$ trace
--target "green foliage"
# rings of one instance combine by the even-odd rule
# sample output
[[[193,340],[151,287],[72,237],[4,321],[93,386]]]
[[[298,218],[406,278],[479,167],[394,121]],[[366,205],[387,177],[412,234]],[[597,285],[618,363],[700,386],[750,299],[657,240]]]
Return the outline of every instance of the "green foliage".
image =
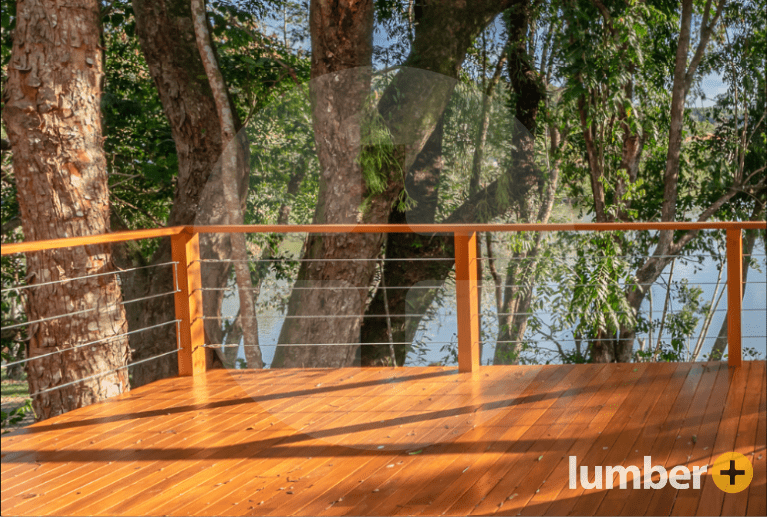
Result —
[[[570,312],[565,317],[565,323],[575,325],[575,335],[593,336],[614,334],[623,326],[631,326],[636,322],[635,317],[625,297],[624,286],[633,281],[627,261],[622,257],[621,235],[604,235],[595,234],[582,241],[576,250],[576,259],[570,274],[565,278],[563,283],[567,289],[572,289],[572,296],[569,303]]]
[[[671,284],[668,288],[672,290],[672,297],[676,302],[664,316],[665,320],[662,326],[660,320],[653,321],[654,328],[663,328],[664,335],[659,337],[657,343],[651,343],[647,350],[635,352],[637,360],[650,360],[654,358],[660,361],[668,362],[689,361],[693,359],[690,344],[699,323],[710,309],[710,304],[702,301],[703,291],[700,286],[689,286],[689,282],[686,278]],[[645,329],[649,326],[649,322],[642,322],[642,328]],[[682,304],[677,309],[677,304]]]
[[[24,309],[24,291],[12,289],[25,283],[26,273],[26,258],[22,255],[8,255],[0,258],[0,285],[4,291],[0,303],[0,318],[3,329],[0,333],[0,347],[3,351],[3,361],[16,361],[24,358],[28,336],[26,327],[6,328],[11,325],[22,323],[26,321],[26,315]],[[0,183],[2,199],[0,206],[0,219],[4,231],[2,237],[2,244],[23,241],[21,223],[16,196],[16,187],[14,177],[11,170],[10,153],[5,153],[2,157],[2,179]],[[16,378],[21,375],[22,367],[18,365],[9,368],[11,377]]]
[[[374,196],[384,193],[389,187],[390,178],[395,177],[403,187],[396,201],[396,206],[398,210],[403,212],[414,208],[416,203],[408,194],[405,185],[404,176],[400,162],[397,157],[397,148],[394,144],[391,133],[374,105],[362,120],[361,127],[361,133],[360,152],[356,160],[359,166],[366,186],[367,194],[360,209],[364,214],[370,201]]]
[[[5,428],[14,426],[21,422],[29,413],[34,413],[31,399],[27,399],[24,404],[7,412],[4,410],[0,410],[0,428],[5,429]]]
[[[3,368],[1,377],[3,382],[2,387],[2,395],[3,399],[10,398],[18,398],[28,396],[28,386],[26,382],[21,381],[24,375],[15,375],[7,369]],[[12,427],[16,425],[24,419],[26,415],[33,412],[31,404],[31,399],[26,398],[21,406],[8,411],[4,410],[0,411],[0,428]],[[3,349],[0,354],[3,363],[9,362],[18,359],[15,355],[8,352],[3,344]]]
[[[604,190],[609,219],[658,220],[662,203],[668,148],[670,92],[679,26],[679,6],[671,1],[604,2],[609,19],[589,0],[537,4],[526,43],[531,62],[549,81],[547,98],[539,115],[535,145],[537,164],[550,175],[550,162],[561,159],[559,199],[567,198],[587,220],[594,212],[584,131],[593,130],[603,175],[597,180]],[[246,224],[275,223],[286,208],[289,223],[309,223],[314,215],[320,184],[311,106],[306,85],[309,79],[308,2],[255,0],[235,2],[208,1],[209,18],[221,68],[251,146],[251,173],[245,216]],[[764,0],[728,2],[722,20],[696,75],[685,115],[677,210],[678,219],[693,219],[743,177],[764,175],[767,147],[764,56],[767,52]],[[139,46],[131,2],[120,0],[105,5],[102,12],[105,73],[102,104],[113,226],[119,229],[165,225],[172,206],[178,163],[172,134]],[[537,285],[520,361],[544,362],[553,357],[532,337],[570,332],[584,342],[633,325],[640,332],[650,324],[627,307],[625,286],[657,243],[656,232],[629,234],[564,236],[544,246],[539,263],[523,281],[548,280]],[[436,221],[444,220],[465,202],[482,103],[481,91],[504,47],[503,24],[494,21],[469,48],[456,91],[444,114],[443,164]],[[505,72],[491,102],[492,120],[479,182],[483,187],[500,177],[497,199],[480,201],[480,220],[491,203],[511,203],[514,186],[507,172],[514,166],[511,147],[518,130],[508,112],[514,101]],[[399,181],[405,186],[398,146],[371,98],[362,120],[361,151],[357,158],[369,200]],[[401,65],[410,53],[415,27],[410,1],[376,0],[375,63],[387,66]],[[707,308],[699,291],[683,283],[674,283],[673,299],[680,308],[667,315],[659,359],[679,360],[685,357],[687,341]],[[22,239],[10,153],[2,154],[2,219],[4,243]],[[251,270],[254,282],[268,277],[287,284],[295,279],[297,261],[253,263]],[[3,80],[10,57],[16,0],[2,0],[0,47]],[[751,215],[757,193],[743,190],[713,214],[717,219],[746,219]],[[250,236],[252,248],[275,258],[295,257],[297,244],[269,235]],[[727,88],[710,108],[694,108],[696,98],[705,99],[699,78],[708,74],[720,74]],[[631,177],[621,161],[625,134],[641,136],[642,150],[636,177]],[[26,273],[23,257],[3,257],[2,288],[22,283]],[[722,232],[705,232],[690,243],[681,253],[717,253],[722,241]],[[24,321],[22,297],[12,291],[2,299],[2,324]],[[27,334],[2,332],[2,346],[14,359],[23,357]],[[578,346],[552,352],[563,362],[588,361],[588,351]],[[569,134],[565,145],[554,153],[543,153],[550,139],[549,126]],[[532,240],[513,234],[505,244],[510,253],[525,254],[531,250]],[[409,211],[417,203],[404,187],[396,208]],[[423,355],[428,339],[418,338],[413,352]],[[551,43],[546,64],[539,61],[547,36]],[[142,240],[144,257],[150,257],[156,243]],[[457,360],[454,349],[447,345],[444,362]],[[565,221],[571,216],[559,202],[554,208]],[[552,308],[557,316],[549,322],[539,315]],[[587,126],[580,127],[581,103]],[[704,3],[695,3],[698,17]]]
[[[111,211],[114,225],[122,229],[132,229],[156,227],[164,224],[170,211],[177,166],[176,151],[170,128],[154,84],[143,57],[135,31],[135,20],[130,2],[116,2],[102,15],[105,59],[105,74],[102,96],[104,147],[109,175]],[[147,258],[152,254],[158,243],[154,240],[145,240],[139,244]]]
[[[385,192],[388,186],[390,171],[399,172],[400,176],[402,170],[395,156],[395,147],[389,130],[377,110],[372,110],[361,125],[361,149],[357,161],[360,167],[369,195],[373,196]]]

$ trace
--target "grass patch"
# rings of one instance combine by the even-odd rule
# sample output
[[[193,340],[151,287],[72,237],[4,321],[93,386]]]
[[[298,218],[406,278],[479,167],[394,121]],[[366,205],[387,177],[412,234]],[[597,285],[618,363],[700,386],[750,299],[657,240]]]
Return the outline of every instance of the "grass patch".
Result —
[[[0,391],[1,399],[12,398],[28,398],[29,392],[28,383],[24,381],[3,380]]]

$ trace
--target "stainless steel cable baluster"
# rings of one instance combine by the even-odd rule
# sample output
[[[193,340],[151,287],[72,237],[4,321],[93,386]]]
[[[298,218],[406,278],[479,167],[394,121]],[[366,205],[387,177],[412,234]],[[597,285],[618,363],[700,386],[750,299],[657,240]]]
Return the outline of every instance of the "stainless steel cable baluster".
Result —
[[[15,365],[24,363],[76,349],[95,345],[96,344],[107,342],[140,332],[149,330],[180,322],[182,320],[174,320],[139,329],[97,340],[65,348],[44,354],[37,355],[32,357],[17,361],[1,364],[0,368],[4,368]]]
[[[128,269],[109,272],[92,274],[69,278],[53,281],[31,284],[23,286],[18,286],[7,288],[0,290],[0,293],[4,293],[12,291],[15,291],[55,284],[65,283],[90,278],[119,274],[139,270],[155,267],[159,267],[174,264],[176,264],[176,262],[172,261],[154,265],[140,266]]]
[[[49,388],[43,390],[39,390],[29,395],[31,397],[48,392],[53,391],[75,384],[107,375],[130,367],[173,354],[177,354],[179,349],[176,349],[163,353],[144,359],[104,372],[99,373],[91,376],[82,378]]]

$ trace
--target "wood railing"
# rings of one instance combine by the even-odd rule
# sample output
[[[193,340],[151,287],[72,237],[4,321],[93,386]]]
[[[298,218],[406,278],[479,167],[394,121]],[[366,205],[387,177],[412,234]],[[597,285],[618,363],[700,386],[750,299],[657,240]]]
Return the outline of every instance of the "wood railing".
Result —
[[[119,232],[100,235],[8,244],[2,245],[2,255],[7,255],[94,244],[111,243],[170,236],[173,261],[178,263],[177,273],[178,287],[175,297],[176,317],[179,321],[179,375],[192,376],[204,372],[205,365],[199,237],[202,233],[404,233],[453,234],[455,239],[456,296],[457,310],[458,358],[459,372],[472,372],[478,370],[480,340],[477,253],[476,239],[479,232],[627,231],[694,230],[726,230],[728,313],[728,361],[731,366],[740,366],[742,361],[741,342],[742,338],[741,323],[743,283],[742,278],[742,231],[749,229],[766,229],[767,222],[656,222],[557,224],[422,224],[346,225],[340,224],[304,225],[233,225],[191,226]]]

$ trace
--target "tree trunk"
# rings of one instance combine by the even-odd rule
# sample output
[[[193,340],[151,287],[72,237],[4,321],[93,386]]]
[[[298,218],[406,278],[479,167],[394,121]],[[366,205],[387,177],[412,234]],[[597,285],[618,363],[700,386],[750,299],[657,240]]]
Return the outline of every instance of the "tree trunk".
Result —
[[[316,148],[321,168],[320,189],[314,219],[314,223],[358,223],[359,208],[366,192],[358,159],[361,141],[359,120],[370,88],[370,70],[372,55],[373,3],[369,0],[345,0],[333,3],[322,0],[312,0],[310,11],[310,25],[312,42],[311,91]],[[376,257],[380,249],[383,237],[377,234],[317,235],[311,234],[307,241],[303,258],[313,260],[301,263],[296,284],[289,301],[287,318],[282,327],[272,367],[338,367],[350,365],[354,360],[358,347],[350,344],[359,342],[360,320],[375,271],[370,262],[348,262],[347,259]],[[293,346],[327,343],[334,346]]]
[[[537,128],[537,117],[541,103],[545,100],[546,90],[541,76],[535,68],[533,60],[527,53],[525,42],[532,15],[531,5],[520,5],[509,9],[506,20],[510,43],[508,51],[509,77],[515,99],[514,115],[527,131],[518,131],[515,137],[514,148],[520,150],[514,153],[513,170],[510,175],[514,194],[512,198],[521,222],[548,222],[557,182],[558,168],[544,189],[544,177],[535,163],[534,145]],[[542,238],[542,233],[532,235],[519,235],[524,239],[530,239],[532,243],[529,250],[514,254],[508,266],[502,308],[502,314],[498,316],[498,334],[494,364],[517,364],[533,298],[535,278]],[[557,150],[554,144],[551,151]]]
[[[397,234],[387,236],[386,258],[399,260],[384,263],[384,275],[387,280],[389,313],[396,315],[414,314],[412,317],[391,317],[394,341],[404,343],[412,341],[423,314],[428,308],[453,267],[454,252],[452,236]],[[413,50],[405,65],[442,73],[455,78],[464,59],[466,49],[472,40],[496,14],[506,8],[510,2],[503,2],[493,5],[489,2],[476,2],[469,7],[459,2],[435,7],[432,2],[415,2],[414,17],[417,23]],[[440,122],[428,136],[422,149],[418,151],[412,166],[406,165],[406,191],[416,193],[417,206],[407,214],[390,205],[379,204],[380,211],[388,214],[388,221],[394,223],[430,223],[434,221],[438,198],[437,191],[442,168],[441,151],[442,130]],[[384,299],[382,290],[378,290],[367,310],[362,327],[362,342],[367,343],[384,343],[388,341],[386,318],[374,316],[384,315]],[[389,356],[388,345],[369,345],[362,348],[362,365],[385,365]],[[408,345],[394,345],[397,364],[404,364]],[[404,259],[414,257],[438,259],[415,268]],[[461,218],[460,222],[470,222],[477,219],[473,210]],[[490,197],[485,189],[471,198],[470,202],[478,198]],[[411,110],[406,107],[400,111],[407,116]],[[435,110],[441,122],[441,109]],[[386,112],[382,101],[381,112]],[[424,289],[431,284],[434,289]],[[412,105],[419,106],[417,99]]]
[[[197,45],[216,104],[224,150],[220,162],[216,165],[221,168],[220,185],[224,203],[221,207],[226,215],[227,225],[238,225],[244,223],[243,206],[246,198],[247,186],[242,184],[238,189],[238,179],[249,177],[249,155],[247,137],[244,133],[238,136],[234,115],[234,109],[230,100],[228,90],[220,70],[210,34],[204,0],[191,0],[191,4]],[[249,368],[262,369],[263,365],[258,336],[258,325],[253,298],[254,293],[246,244],[246,235],[242,233],[230,234],[231,253],[239,302],[240,324],[243,331],[244,354]],[[215,208],[216,212],[221,212],[220,205],[214,205],[203,209]]]
[[[323,170],[315,222],[351,222],[382,223],[389,220],[393,202],[402,191],[401,171],[409,171],[437,124],[456,84],[455,78],[471,41],[509,2],[477,1],[469,5],[461,0],[447,2],[420,2],[413,6],[418,30],[405,66],[413,68],[400,71],[380,98],[378,109],[395,142],[394,165],[380,171],[389,180],[385,191],[369,198],[368,210],[363,214],[359,213],[360,202],[369,194],[356,159],[359,153],[359,126],[348,116],[361,114],[362,101],[368,92],[368,80],[361,71],[352,72],[347,69],[369,64],[372,47],[372,2],[343,1],[331,8],[325,0],[314,0],[311,5],[313,101],[315,135],[320,163]],[[383,236],[365,234],[327,237],[312,236],[308,239],[305,258],[323,259],[328,262],[303,262],[297,286],[327,289],[295,289],[288,305],[288,317],[280,336],[280,344],[358,343],[368,288],[375,276],[375,259],[380,253]],[[275,366],[338,366],[349,364],[356,355],[356,347],[341,346],[313,347],[279,346],[275,354]],[[332,262],[328,259],[368,259],[357,262]],[[414,69],[427,70],[435,73],[420,72]]]
[[[421,319],[421,310],[413,311],[413,307],[428,308],[444,278],[443,270],[450,271],[453,262],[446,268],[442,267],[444,258],[452,258],[452,239],[442,236],[429,236],[417,234],[391,234],[387,236],[386,251],[386,261],[384,265],[384,273],[388,290],[387,298],[392,328],[393,342],[398,343],[411,343]],[[406,179],[406,190],[419,202],[411,211],[405,212],[395,209],[391,211],[389,222],[393,224],[404,224],[408,222],[433,223],[438,202],[438,183],[443,165],[442,154],[443,124],[441,120],[421,152]],[[361,338],[363,343],[386,343],[388,339],[386,318],[382,317],[369,317],[385,315],[385,302],[382,289],[378,289],[375,294],[362,323]],[[389,365],[390,352],[388,345],[365,345],[361,351],[362,366],[380,366]],[[397,365],[403,365],[407,355],[408,345],[394,345]],[[424,262],[415,267],[407,259],[416,256],[420,259],[438,258],[434,263]],[[425,289],[429,284],[435,285],[435,290]],[[427,276],[430,271],[436,273],[432,279]],[[397,316],[414,314],[408,317]]]
[[[214,99],[196,43],[189,0],[134,0],[133,5],[141,48],[160,97],[165,114],[169,120],[178,158],[178,173],[172,208],[168,220],[168,226],[225,222],[223,211],[200,210],[200,206],[219,207],[223,205],[221,189],[208,184],[216,165],[222,156],[221,129]],[[129,306],[131,328],[144,328],[175,319],[173,296],[164,296]],[[134,273],[134,281],[127,285],[133,298],[168,292],[174,290],[173,271],[167,267],[140,270]],[[131,344],[138,358],[148,357],[176,347],[175,325],[132,334]],[[177,359],[171,355],[160,360],[145,363],[133,373],[134,386],[177,374]],[[201,252],[204,259],[231,258],[231,244],[228,236],[205,235],[201,240]],[[230,263],[206,263],[202,269],[204,287],[218,287],[226,285],[230,272]],[[219,316],[223,291],[205,291],[203,297],[204,315]],[[213,319],[205,322],[206,344],[219,344],[222,340],[221,321]],[[170,242],[165,238],[149,263],[158,264],[170,261]],[[125,260],[137,265],[144,265],[137,254],[126,255]],[[247,175],[242,174],[238,181],[240,194],[245,192]],[[208,365],[217,364],[213,350],[208,351]]]
[[[702,18],[698,44],[690,61],[689,54],[693,13],[692,0],[683,0],[672,88],[672,97],[670,111],[669,142],[664,177],[664,193],[661,211],[661,221],[670,222],[676,220],[676,208],[678,196],[679,168],[686,97],[713,30],[720,18],[725,0],[718,0],[715,13],[711,16],[712,1],[707,2]],[[627,291],[627,300],[636,315],[653,282],[659,277],[665,267],[671,260],[670,256],[677,254],[693,239],[697,236],[698,231],[689,231],[674,242],[674,231],[660,231],[658,243],[653,253],[637,271],[636,277],[637,289]],[[606,355],[610,360],[620,362],[631,361],[636,331],[635,327],[622,327],[620,331],[618,341],[614,343],[614,352]],[[705,221],[713,215],[716,210],[735,195],[743,177],[736,179],[732,188],[703,211],[697,221]]]
[[[109,209],[106,163],[103,151],[100,106],[103,71],[100,43],[100,3],[94,0],[74,0],[66,5],[46,0],[24,0],[17,3],[17,24],[8,75],[3,115],[11,144],[24,237],[30,241],[108,233]],[[127,326],[118,279],[110,274],[28,289],[28,320],[32,321],[90,309],[94,310],[30,325],[29,358],[60,350],[64,352],[28,362],[27,369],[30,393],[44,392],[32,398],[37,419],[44,419],[124,392],[129,388],[127,364],[130,354],[126,332]],[[28,284],[33,285],[114,271],[110,245],[94,245],[27,254]]]

